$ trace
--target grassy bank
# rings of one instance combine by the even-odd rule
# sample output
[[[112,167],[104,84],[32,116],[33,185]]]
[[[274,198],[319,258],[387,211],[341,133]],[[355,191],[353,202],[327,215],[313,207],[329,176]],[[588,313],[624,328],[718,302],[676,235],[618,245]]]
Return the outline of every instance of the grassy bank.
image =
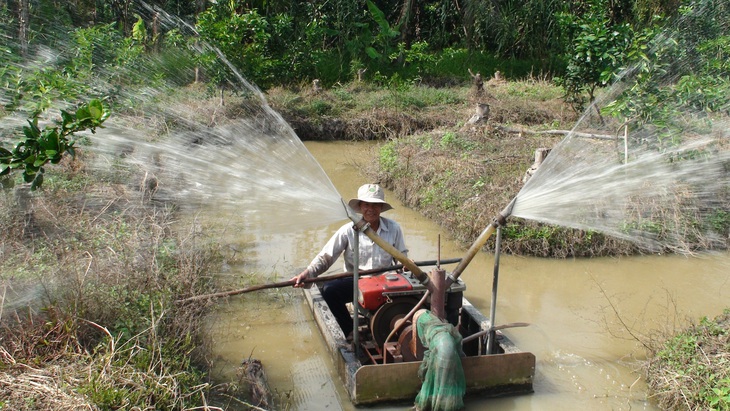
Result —
[[[0,200],[0,282],[3,286],[0,308],[0,409],[26,410],[49,409],[158,409],[162,410],[221,409],[211,405],[218,394],[229,395],[226,403],[247,401],[245,395],[240,395],[238,384],[216,385],[209,377],[211,348],[205,321],[215,301],[201,300],[185,304],[175,302],[183,298],[218,291],[220,285],[212,273],[220,272],[221,249],[208,228],[193,219],[157,187],[157,181],[141,167],[130,167],[122,158],[137,155],[134,147],[126,147],[103,160],[89,146],[97,136],[80,138],[75,159],[68,156],[59,164],[48,166],[42,188],[31,192],[19,173],[13,176],[15,188],[4,188]],[[155,110],[113,112],[115,124],[139,130],[158,129],[149,137],[158,138],[186,123],[180,117],[146,116]],[[209,98],[202,88],[187,88],[160,104],[177,104],[193,123],[197,116],[213,117],[222,111],[216,98]]]
[[[84,168],[90,157],[83,155],[72,162],[69,157],[48,173],[43,190],[32,192],[19,185],[0,196],[0,270],[4,287],[2,313],[0,379],[0,408],[20,410],[51,409],[148,409],[185,409],[202,403],[201,398],[210,388],[204,374],[207,343],[199,328],[207,304],[179,307],[173,303],[180,296],[209,289],[211,280],[205,273],[216,260],[216,248],[196,233],[175,226],[176,212],[170,204],[154,204],[139,188],[144,176],[113,169],[103,173]]]
[[[730,309],[726,309],[723,314],[713,319],[703,318],[699,322],[669,338],[654,348],[654,354],[647,364],[647,379],[654,398],[662,409],[671,410],[730,410]]]
[[[541,134],[545,129],[569,130],[579,117],[564,101],[562,89],[543,79],[514,82],[492,79],[479,92],[469,84],[447,88],[439,88],[410,84],[398,84],[376,89],[371,86],[355,83],[314,92],[306,88],[295,90],[274,89],[268,93],[272,106],[289,121],[303,140],[383,140],[379,154],[367,172],[370,178],[383,184],[396,193],[405,204],[437,222],[455,238],[465,244],[471,244],[498,213],[516,196],[523,184],[522,178],[534,161],[535,149],[554,147],[565,136],[557,134]],[[596,233],[544,225],[512,218],[505,232],[504,252],[547,257],[578,257],[634,254],[638,250],[631,244]],[[468,125],[479,103],[489,105],[489,119]]]

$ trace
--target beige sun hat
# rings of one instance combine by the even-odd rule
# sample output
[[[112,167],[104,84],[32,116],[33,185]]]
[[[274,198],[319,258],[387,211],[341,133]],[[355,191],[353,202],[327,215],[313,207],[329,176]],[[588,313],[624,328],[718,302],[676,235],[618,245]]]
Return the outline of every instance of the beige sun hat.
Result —
[[[383,189],[377,184],[364,184],[358,190],[358,197],[349,200],[348,205],[357,213],[361,213],[360,206],[360,201],[371,203],[379,203],[383,205],[382,212],[389,210],[393,208],[390,204],[385,201]]]

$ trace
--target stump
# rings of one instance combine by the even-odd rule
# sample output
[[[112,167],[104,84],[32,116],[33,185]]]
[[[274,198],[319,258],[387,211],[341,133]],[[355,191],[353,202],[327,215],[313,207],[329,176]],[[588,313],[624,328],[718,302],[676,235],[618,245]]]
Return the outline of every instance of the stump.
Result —
[[[481,74],[479,73],[474,74],[471,70],[472,69],[468,69],[469,72],[472,78],[475,92],[475,94],[479,95],[482,93],[483,89],[483,80]]]
[[[490,108],[489,104],[483,103],[477,103],[475,113],[467,122],[467,124],[475,124],[482,121],[486,122],[488,120],[490,112]]]
[[[272,396],[266,378],[263,367],[260,360],[252,359],[247,359],[242,361],[241,365],[238,372],[238,375],[242,384],[246,384],[250,387],[249,392],[251,402],[258,407],[266,409],[273,409],[273,403]]]
[[[535,159],[533,165],[528,169],[523,177],[522,182],[526,183],[537,170],[549,153],[551,149],[545,148],[538,148],[535,152]]]

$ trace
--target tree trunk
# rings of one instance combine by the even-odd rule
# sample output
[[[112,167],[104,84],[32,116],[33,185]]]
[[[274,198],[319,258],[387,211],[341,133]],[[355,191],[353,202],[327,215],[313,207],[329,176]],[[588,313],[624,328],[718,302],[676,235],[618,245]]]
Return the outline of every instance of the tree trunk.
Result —
[[[152,24],[152,49],[155,53],[159,52],[159,45],[161,40],[160,37],[161,34],[160,29],[160,25],[159,12],[154,12]]]
[[[410,24],[412,13],[414,0],[403,0],[400,17],[398,23],[400,25],[401,41],[403,43],[408,47],[410,46]]]
[[[125,37],[129,35],[131,31],[131,27],[129,17],[129,7],[132,0],[112,0],[112,8],[114,12],[116,20],[120,27],[124,31]]]
[[[538,169],[542,163],[546,158],[551,150],[547,148],[539,148],[535,150],[534,163],[526,172],[522,179],[523,183],[526,183]]]
[[[19,0],[18,5],[18,15],[19,19],[18,24],[18,36],[21,56],[26,58],[28,51],[28,46],[29,14],[29,0]]]

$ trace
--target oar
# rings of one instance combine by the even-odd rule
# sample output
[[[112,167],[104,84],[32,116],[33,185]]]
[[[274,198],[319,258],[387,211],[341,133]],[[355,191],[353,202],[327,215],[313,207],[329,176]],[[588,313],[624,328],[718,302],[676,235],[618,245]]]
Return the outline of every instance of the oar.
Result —
[[[215,298],[230,296],[266,289],[287,287],[295,285],[295,280],[289,280],[280,282],[251,286],[246,288],[235,290],[215,293],[195,296],[179,300],[176,302],[181,303],[204,299]],[[308,278],[304,279],[304,283],[311,283],[329,281],[341,278],[351,277],[354,273],[348,272],[340,273],[312,278]],[[453,258],[455,259],[437,260],[431,260],[415,262],[416,266],[429,266],[439,264],[452,264],[461,262],[461,258]],[[364,270],[360,271],[360,275],[374,274],[397,270],[403,268],[403,264],[399,264],[377,269]]]

